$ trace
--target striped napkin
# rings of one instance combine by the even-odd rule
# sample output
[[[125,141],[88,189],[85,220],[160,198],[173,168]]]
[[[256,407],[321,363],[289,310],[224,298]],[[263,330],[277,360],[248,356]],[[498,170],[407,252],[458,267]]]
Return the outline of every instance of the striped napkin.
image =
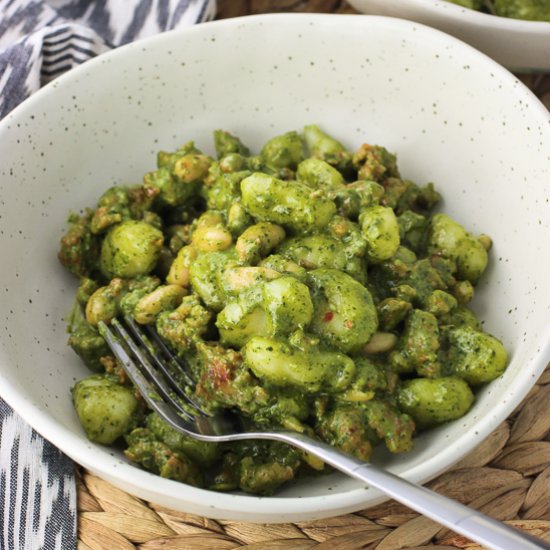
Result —
[[[42,86],[73,67],[99,54],[126,43],[167,30],[202,22],[214,18],[216,0],[0,0],[0,119]],[[76,493],[73,463],[57,449],[33,430],[0,398],[0,550],[70,550],[76,547]]]

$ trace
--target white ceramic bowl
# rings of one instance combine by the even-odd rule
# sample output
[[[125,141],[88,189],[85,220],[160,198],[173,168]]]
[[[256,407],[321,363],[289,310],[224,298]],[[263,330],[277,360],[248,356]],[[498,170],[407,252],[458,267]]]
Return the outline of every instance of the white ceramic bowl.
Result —
[[[126,462],[119,453],[86,441],[68,397],[72,384],[89,373],[66,343],[65,324],[77,283],[58,263],[56,254],[68,211],[93,205],[103,190],[115,183],[140,182],[142,174],[154,167],[156,150],[174,148],[190,138],[212,153],[211,130],[221,127],[242,137],[245,143],[260,146],[268,137],[315,122],[353,149],[365,141],[384,145],[398,154],[402,174],[421,183],[434,181],[445,197],[442,208],[476,232],[494,236],[490,271],[480,285],[476,305],[487,329],[503,340],[512,357],[505,375],[480,392],[472,411],[465,418],[419,437],[414,452],[399,456],[378,455],[377,460],[411,480],[424,481],[437,475],[469,451],[512,411],[533,384],[549,358],[550,255],[546,251],[550,210],[548,196],[550,137],[549,115],[535,97],[514,77],[481,53],[439,31],[398,19],[378,17],[313,15],[270,15],[221,21],[159,36],[121,48],[87,63],[38,92],[0,123],[0,259],[1,303],[0,394],[36,429],[83,466],[120,487],[143,498],[181,510],[212,517],[267,522],[294,521],[331,516],[360,509],[383,499],[380,494],[338,474],[299,482],[272,498],[209,492],[157,477]]]
[[[511,70],[520,71],[550,71],[550,22],[526,21],[495,16],[465,8],[450,2],[439,0],[347,0],[360,13],[398,17],[420,22],[446,32],[471,44]]]

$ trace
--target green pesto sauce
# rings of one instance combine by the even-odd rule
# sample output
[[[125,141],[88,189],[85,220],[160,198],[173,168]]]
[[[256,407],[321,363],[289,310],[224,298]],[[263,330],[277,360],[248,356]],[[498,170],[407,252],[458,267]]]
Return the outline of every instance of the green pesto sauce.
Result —
[[[474,403],[476,388],[503,374],[508,356],[499,339],[485,332],[468,305],[490,258],[490,238],[474,235],[448,215],[431,213],[440,198],[432,183],[420,185],[400,177],[396,156],[380,145],[362,144],[354,153],[313,124],[301,132],[291,131],[267,141],[256,155],[236,137],[220,129],[213,132],[217,160],[205,155],[190,141],[174,152],[159,152],[156,169],[146,174],[142,185],[111,187],[83,216],[70,216],[68,233],[61,240],[59,259],[81,281],[69,323],[69,344],[95,374],[76,383],[72,393],[75,410],[88,437],[97,443],[124,445],[126,458],[161,476],[193,485],[223,491],[238,489],[267,496],[298,477],[328,471],[321,462],[281,443],[254,441],[232,444],[204,444],[176,431],[143,405],[98,330],[97,324],[125,314],[154,327],[169,348],[187,364],[192,383],[176,368],[172,373],[185,392],[208,412],[228,408],[239,411],[251,429],[283,428],[309,434],[367,461],[375,445],[384,445],[394,454],[412,449],[416,432],[462,417]]]

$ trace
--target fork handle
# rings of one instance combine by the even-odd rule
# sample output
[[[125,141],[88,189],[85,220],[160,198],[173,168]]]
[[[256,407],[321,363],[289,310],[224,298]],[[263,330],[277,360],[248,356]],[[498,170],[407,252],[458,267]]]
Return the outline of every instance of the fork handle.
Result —
[[[361,465],[348,472],[353,477],[381,490],[396,500],[460,534],[466,536],[484,546],[496,550],[532,550],[544,548],[549,549],[549,545],[502,523],[460,503],[421,486],[416,485],[396,476],[391,473],[370,465]]]
[[[550,549],[549,544],[504,524],[460,503],[421,486],[417,485],[380,468],[343,453],[324,443],[300,434],[291,432],[282,432],[282,439],[318,457],[335,468],[380,490],[387,495],[458,533],[463,535],[492,550],[531,550]]]

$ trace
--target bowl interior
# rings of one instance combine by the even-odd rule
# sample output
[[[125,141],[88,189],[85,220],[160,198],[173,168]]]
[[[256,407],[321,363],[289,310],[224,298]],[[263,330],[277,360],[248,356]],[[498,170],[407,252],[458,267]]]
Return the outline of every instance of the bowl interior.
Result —
[[[156,151],[169,150],[192,138],[204,150],[213,154],[211,131],[221,127],[239,136],[256,151],[271,136],[315,122],[352,149],[364,142],[381,144],[397,153],[402,175],[420,183],[433,181],[445,197],[441,208],[477,233],[487,233],[494,238],[490,269],[480,284],[475,306],[489,331],[502,339],[512,356],[506,375],[480,391],[475,405],[467,417],[419,437],[414,451],[401,457],[380,453],[376,459],[412,480],[427,480],[460,458],[506,417],[535,381],[548,360],[549,262],[545,249],[550,213],[548,194],[550,131],[548,113],[525,87],[487,57],[447,35],[413,23],[380,17],[277,15],[215,22],[136,43],[94,60],[51,83],[0,123],[0,267],[2,314],[0,324],[0,392],[38,431],[83,465],[129,491],[159,503],[207,516],[256,521],[280,521],[318,518],[356,510],[380,500],[380,494],[338,474],[300,482],[271,499],[237,495],[216,495],[153,476],[126,463],[117,452],[87,442],[70,403],[70,386],[89,373],[66,344],[65,319],[72,304],[76,283],[57,262],[56,253],[68,213],[93,205],[102,191],[113,184],[139,182],[144,173],[154,168]]]

